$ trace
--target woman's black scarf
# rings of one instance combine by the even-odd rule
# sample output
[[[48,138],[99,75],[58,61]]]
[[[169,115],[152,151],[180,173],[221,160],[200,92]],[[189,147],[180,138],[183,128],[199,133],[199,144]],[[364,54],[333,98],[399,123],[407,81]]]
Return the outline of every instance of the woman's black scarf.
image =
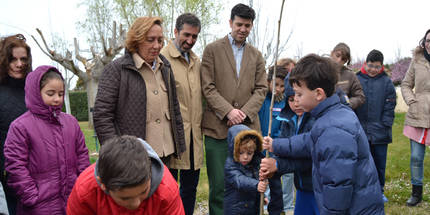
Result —
[[[424,52],[424,56],[427,60],[428,61],[430,62],[430,55],[427,51],[425,48],[423,54]]]

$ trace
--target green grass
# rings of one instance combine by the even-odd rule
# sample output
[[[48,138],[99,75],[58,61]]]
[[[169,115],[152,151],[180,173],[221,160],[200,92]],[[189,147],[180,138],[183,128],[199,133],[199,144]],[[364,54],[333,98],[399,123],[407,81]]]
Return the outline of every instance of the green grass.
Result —
[[[410,149],[409,140],[402,134],[405,114],[403,113],[397,113],[393,127],[393,143],[389,145],[388,150],[386,172],[386,177],[385,194],[389,200],[385,205],[386,214],[401,215],[407,214],[410,215],[421,215],[430,214],[430,161],[429,157],[430,151],[428,148],[425,158],[424,165],[424,181],[423,202],[416,207],[407,207],[405,202],[409,197],[411,193],[409,162],[410,158]],[[197,205],[207,205],[209,190],[206,167],[205,164],[200,173],[200,178],[197,190]],[[88,122],[80,122],[81,129],[82,129],[86,138],[87,146],[91,154],[96,151],[93,134],[94,134],[93,130],[88,128]],[[91,156],[91,162],[95,162],[97,156]]]

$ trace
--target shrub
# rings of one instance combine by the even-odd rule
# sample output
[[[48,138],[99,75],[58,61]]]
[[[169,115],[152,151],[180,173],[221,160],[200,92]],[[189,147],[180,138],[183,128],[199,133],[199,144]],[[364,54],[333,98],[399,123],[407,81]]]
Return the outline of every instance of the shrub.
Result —
[[[412,59],[409,57],[405,57],[407,58],[403,58],[394,63],[391,67],[391,74],[392,72],[391,80],[392,80],[394,85],[400,85],[400,84],[404,77],[408,69]]]
[[[78,121],[88,121],[88,106],[87,95],[86,91],[70,91],[69,94],[71,113]],[[65,113],[65,105],[63,105],[63,110]]]

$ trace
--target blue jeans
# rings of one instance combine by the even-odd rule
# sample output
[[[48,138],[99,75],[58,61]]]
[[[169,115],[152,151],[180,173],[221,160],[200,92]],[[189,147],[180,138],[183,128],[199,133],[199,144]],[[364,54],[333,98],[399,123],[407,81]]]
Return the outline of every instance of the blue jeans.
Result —
[[[283,175],[282,176],[282,187],[283,199],[284,211],[291,210],[294,208],[293,202],[294,200],[294,174],[292,173],[288,173]]]
[[[411,181],[412,185],[422,186],[423,184],[423,165],[425,153],[426,146],[415,141],[411,139],[410,141],[411,149],[411,158],[410,162],[411,176]]]

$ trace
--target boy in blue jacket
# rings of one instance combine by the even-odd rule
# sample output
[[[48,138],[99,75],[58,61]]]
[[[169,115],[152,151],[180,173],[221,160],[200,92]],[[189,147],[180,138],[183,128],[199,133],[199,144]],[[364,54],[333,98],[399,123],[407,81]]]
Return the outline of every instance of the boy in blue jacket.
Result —
[[[267,76],[267,82],[269,90],[264,101],[262,106],[258,113],[261,128],[263,137],[268,135],[269,120],[272,116],[272,120],[271,135],[274,138],[278,137],[280,130],[280,122],[277,118],[282,110],[286,104],[284,92],[285,89],[284,84],[284,80],[288,73],[287,67],[278,65],[276,68],[276,75],[273,81],[274,66],[270,67],[269,72]],[[294,194],[293,179],[293,174],[287,173],[281,177],[282,181],[273,181],[270,186],[265,193],[268,197],[281,198],[283,199],[283,211],[286,212],[293,209]],[[273,82],[275,82],[275,92],[272,115],[270,115],[270,110],[273,86]],[[265,151],[263,151],[263,155],[265,155]],[[269,156],[272,156],[271,152]]]
[[[310,54],[300,60],[290,75],[289,81],[295,92],[295,101],[305,112],[309,112],[316,121],[309,132],[287,138],[278,138],[273,140],[269,137],[264,137],[263,148],[273,152],[283,157],[298,158],[312,158],[312,178],[313,190],[320,214],[384,214],[384,206],[376,169],[370,152],[367,138],[354,112],[348,107],[340,103],[340,99],[335,92],[335,85],[338,79],[337,74],[339,68],[329,59],[314,54]],[[260,176],[268,177],[272,171],[276,171],[276,166],[261,170]]]
[[[393,83],[384,70],[383,63],[384,58],[382,53],[377,50],[372,50],[368,55],[365,63],[357,75],[363,89],[366,99],[365,103],[355,110],[362,127],[366,134],[369,142],[371,152],[378,174],[379,181],[383,194],[384,190],[387,152],[388,144],[392,142],[392,127],[395,115],[394,111],[396,104],[396,93]],[[382,197],[385,203],[389,200],[383,195]]]
[[[267,187],[267,182],[260,180],[258,172],[261,159],[263,156],[261,152],[263,139],[260,133],[245,126],[240,124],[229,127],[227,140],[229,144],[229,154],[226,160],[225,167],[224,209],[224,215],[248,214],[252,215],[253,214],[257,215],[259,211],[259,205],[260,193],[263,193]],[[268,210],[270,214],[280,214],[282,209],[282,199],[272,197],[272,201],[269,202]],[[269,179],[269,183],[271,183],[273,179]],[[279,180],[279,176],[274,178]]]
[[[298,106],[294,99],[295,93],[289,82],[288,76],[285,80],[285,89],[284,93],[287,105],[282,110],[277,118],[280,122],[280,131],[279,138],[285,138],[310,131],[314,122],[313,118],[310,114],[305,112],[300,106]],[[297,190],[294,210],[294,214],[307,215],[318,215],[319,213],[312,187],[312,177],[311,162],[305,162],[306,165],[294,170],[294,184]],[[299,162],[296,160],[292,160],[288,162]],[[282,158],[275,158],[278,159],[285,160]]]

